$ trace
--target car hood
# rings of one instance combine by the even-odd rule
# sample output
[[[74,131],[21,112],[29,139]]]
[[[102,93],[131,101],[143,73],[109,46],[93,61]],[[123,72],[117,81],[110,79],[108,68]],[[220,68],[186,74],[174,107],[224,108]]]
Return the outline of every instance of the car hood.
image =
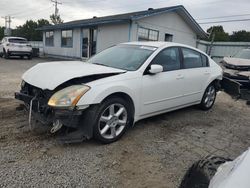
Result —
[[[250,60],[248,59],[234,58],[228,57],[224,57],[224,58],[223,60],[228,64],[235,66],[249,66],[250,68]]]
[[[86,63],[79,61],[60,61],[56,62],[52,62],[42,63],[38,64],[31,68],[23,74],[22,79],[26,82],[32,85],[42,89],[46,89],[53,90],[58,86],[69,80],[76,78],[84,77],[94,75],[106,74],[115,73],[121,73],[126,72],[126,71],[119,69],[94,64]]]

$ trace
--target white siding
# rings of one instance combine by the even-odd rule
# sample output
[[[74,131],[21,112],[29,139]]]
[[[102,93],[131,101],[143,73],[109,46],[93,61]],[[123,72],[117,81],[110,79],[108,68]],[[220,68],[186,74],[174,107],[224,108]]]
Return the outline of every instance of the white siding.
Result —
[[[166,14],[162,14],[144,18],[139,20],[134,23],[138,25],[136,26],[141,26],[147,28],[153,29],[159,31],[159,41],[164,41],[165,37],[165,33],[172,34],[173,36],[173,42],[175,42],[189,45],[195,47],[196,45],[196,41],[197,37],[196,34],[186,22],[176,13],[164,13]],[[138,36],[133,34],[133,40],[137,40]],[[135,32],[135,27],[133,27],[133,31]]]
[[[138,33],[137,35],[138,27],[140,26],[151,29],[158,30],[159,32],[159,41],[164,41],[165,37],[165,33],[172,34],[173,36],[173,42],[183,43],[189,45],[196,47],[196,34],[186,22],[177,13],[171,12],[169,13],[161,14],[153,16],[143,18],[137,21],[133,21],[132,23],[102,25],[98,26],[97,31],[97,53],[109,47],[123,42],[134,41],[138,41]],[[54,31],[54,46],[50,47],[45,45],[45,37],[43,41],[44,45],[44,50],[45,54],[57,55],[67,57],[74,57],[81,58],[81,29],[73,29],[73,48],[61,47],[61,30]]]
[[[43,40],[44,42],[44,52],[45,54],[62,56],[67,57],[76,57],[80,58],[80,43],[81,45],[80,38],[80,29],[74,29],[73,32],[73,47],[61,47],[61,30],[58,30],[54,31],[54,46],[46,46],[45,43],[45,39]]]
[[[128,42],[129,40],[129,24],[114,24],[112,25],[108,25],[98,26],[97,41],[97,52],[99,52],[111,46],[124,42]]]

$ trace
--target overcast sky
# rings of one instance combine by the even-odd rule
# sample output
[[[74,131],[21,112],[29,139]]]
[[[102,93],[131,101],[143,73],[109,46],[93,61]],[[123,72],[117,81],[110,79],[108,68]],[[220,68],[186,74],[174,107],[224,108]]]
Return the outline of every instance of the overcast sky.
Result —
[[[61,17],[65,22],[78,19],[90,18],[94,16],[102,16],[144,10],[150,7],[157,8],[178,5],[184,5],[191,15],[195,18],[198,23],[226,20],[250,19],[250,0],[59,0],[63,4],[58,6]],[[0,16],[10,15],[14,17],[11,24],[12,28],[16,26],[21,25],[28,19],[36,20],[42,18],[49,19],[49,15],[54,12],[54,8],[53,3],[49,0],[0,0]],[[202,28],[205,30],[212,25],[223,25],[225,31],[230,33],[236,30],[245,30],[250,31],[250,21],[222,23],[206,24],[201,24]],[[224,16],[241,15],[243,14],[249,14],[244,16],[238,16],[215,19],[201,19],[204,18],[219,17]],[[4,20],[2,17],[0,21],[0,26],[4,26]]]

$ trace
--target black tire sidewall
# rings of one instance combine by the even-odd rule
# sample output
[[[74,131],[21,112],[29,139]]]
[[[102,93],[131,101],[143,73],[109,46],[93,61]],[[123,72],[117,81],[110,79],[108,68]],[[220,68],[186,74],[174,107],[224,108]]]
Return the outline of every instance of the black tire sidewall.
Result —
[[[120,139],[124,134],[132,122],[132,114],[131,105],[122,98],[118,97],[113,97],[105,100],[101,103],[97,109],[95,117],[95,121],[93,129],[93,132],[94,138],[104,144],[108,144],[116,141]],[[127,123],[125,126],[125,127],[121,133],[116,137],[112,139],[107,139],[102,136],[99,131],[99,121],[100,117],[105,109],[112,104],[116,104],[114,103],[122,104],[126,109],[128,117]]]
[[[5,49],[3,53],[5,59],[8,59],[9,57],[9,55],[6,51]]]
[[[212,82],[206,89],[204,93],[200,104],[200,108],[203,110],[208,110],[212,108],[215,102],[217,94],[215,86]],[[214,87],[215,91],[215,97],[213,102],[211,106],[209,107],[206,106],[205,102],[206,94],[208,90],[211,86]]]

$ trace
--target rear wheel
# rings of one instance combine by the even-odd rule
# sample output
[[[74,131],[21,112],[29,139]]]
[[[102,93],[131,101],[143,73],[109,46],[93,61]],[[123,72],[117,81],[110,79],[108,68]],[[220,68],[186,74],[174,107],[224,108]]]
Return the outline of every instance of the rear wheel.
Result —
[[[5,59],[8,59],[9,58],[9,54],[4,50],[3,55]]]
[[[123,99],[118,97],[114,97],[106,100],[102,103],[100,105],[96,113],[96,118],[94,128],[94,138],[106,144],[114,142],[121,138],[122,136],[126,131],[128,127],[132,120],[131,108],[130,104]]]
[[[30,61],[32,59],[32,55],[29,55],[27,56]]]
[[[209,85],[205,91],[205,92],[203,96],[202,100],[200,104],[200,108],[203,110],[207,110],[211,109],[214,104],[216,97],[216,89],[214,84],[213,83]]]

